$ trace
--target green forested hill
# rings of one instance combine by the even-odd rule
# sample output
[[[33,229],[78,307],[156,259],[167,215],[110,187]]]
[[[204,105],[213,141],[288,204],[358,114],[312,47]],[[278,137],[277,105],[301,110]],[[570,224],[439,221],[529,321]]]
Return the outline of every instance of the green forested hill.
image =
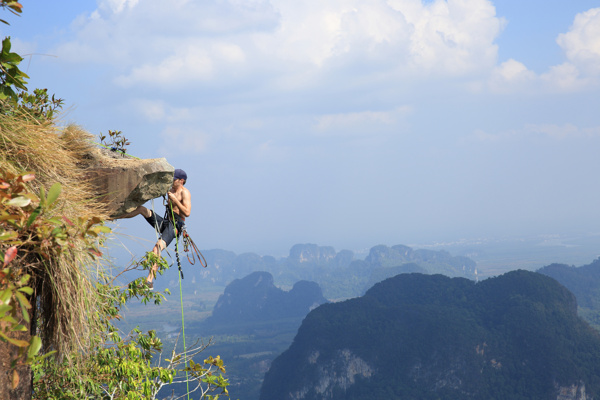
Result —
[[[313,308],[328,301],[323,297],[320,287],[314,282],[298,281],[290,291],[284,291],[274,286],[273,277],[269,272],[256,271],[241,279],[236,279],[226,287],[223,295],[219,297],[212,314],[203,324],[206,328],[213,331],[224,325],[232,332],[235,328],[244,330],[253,324],[264,322],[272,322],[285,319],[294,319],[298,321],[298,326],[303,317]]]
[[[449,278],[439,275],[403,274],[378,283],[362,297],[339,303],[321,305],[305,318],[291,347],[273,362],[262,387],[261,399],[390,399],[556,399],[559,392],[587,393],[588,398],[600,396],[600,335],[576,315],[576,299],[567,289],[551,278],[533,272],[516,271],[478,283],[462,278]]]
[[[600,259],[596,259],[590,264],[579,267],[568,266],[563,264],[552,264],[542,268],[537,272],[551,277],[555,279],[570,290],[576,297],[579,308],[579,314],[599,330],[600,328]]]

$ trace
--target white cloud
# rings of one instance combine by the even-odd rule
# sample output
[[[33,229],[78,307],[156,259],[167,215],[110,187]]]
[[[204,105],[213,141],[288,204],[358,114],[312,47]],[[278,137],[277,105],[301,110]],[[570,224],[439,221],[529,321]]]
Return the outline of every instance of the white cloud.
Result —
[[[495,9],[489,0],[440,0],[424,4],[420,1],[407,0],[387,1],[339,0],[325,3],[318,1],[291,2],[282,0],[273,3],[282,16],[279,31],[262,38],[263,46],[275,49],[280,59],[288,59],[321,67],[327,62],[335,62],[336,58],[354,54],[357,59],[385,60],[390,68],[414,73],[435,72],[444,75],[464,74],[495,64],[497,49],[493,42],[501,30],[503,21],[495,16]]]
[[[531,124],[524,127],[530,132],[534,134],[539,134],[558,139],[581,138],[596,138],[600,137],[600,126],[590,127],[580,127],[573,124],[555,125],[557,124]]]
[[[214,78],[217,72],[231,69],[233,65],[242,63],[246,60],[243,50],[235,44],[219,42],[215,43],[180,45],[173,55],[169,56],[158,63],[151,62],[135,68],[128,74],[119,76],[114,81],[124,87],[130,87],[137,84],[162,86],[163,87],[188,85],[197,82],[206,82]]]
[[[527,124],[524,129],[524,134],[533,135],[539,135],[560,140],[568,138],[577,137],[587,136],[583,130],[572,124],[557,125],[555,124]]]
[[[155,64],[150,63],[135,67],[129,74],[118,76],[114,82],[124,87],[130,87],[137,84],[168,87],[170,85],[180,85],[196,81],[208,81],[212,76],[215,67],[213,61],[204,49],[194,46],[182,49],[181,53],[177,53],[166,58]]]
[[[255,160],[263,162],[278,163],[284,163],[289,160],[291,152],[289,148],[287,147],[276,144],[273,140],[268,140],[261,143],[253,149],[252,155]]]
[[[138,112],[145,120],[173,123],[178,122],[188,122],[194,120],[194,112],[188,108],[174,107],[161,100],[133,99],[131,102],[132,108]]]
[[[558,36],[557,42],[564,51],[569,61],[582,70],[589,74],[596,75],[600,75],[600,8],[594,8],[582,13],[577,14],[569,31]]]
[[[472,137],[475,141],[482,142],[497,142],[500,138],[501,136],[497,134],[493,134],[480,129],[474,131]]]
[[[361,134],[365,132],[380,132],[383,128],[395,125],[400,120],[412,111],[412,107],[404,106],[391,111],[367,111],[344,113],[325,115],[317,118],[315,127],[316,131],[321,133],[347,135],[349,133],[356,133]]]
[[[492,91],[502,93],[527,90],[537,79],[537,77],[535,73],[527,69],[525,65],[515,60],[510,59],[492,70],[490,78],[490,87]]]
[[[106,0],[100,3],[100,8],[105,8],[116,14],[120,13],[126,9],[131,9],[136,6],[139,0]]]
[[[163,139],[163,146],[162,148],[167,155],[172,155],[195,154],[204,152],[206,150],[208,142],[208,136],[203,131],[193,128],[181,126],[168,126],[162,131],[161,135]]]
[[[583,77],[579,69],[573,64],[567,62],[562,64],[550,67],[549,71],[540,76],[541,80],[546,84],[546,87],[557,90],[564,91],[577,91],[589,87],[593,84],[593,80],[587,77]]]
[[[561,64],[550,66],[547,72],[537,75],[517,60],[511,59],[492,69],[488,83],[488,87],[494,92],[500,93],[569,92],[585,90],[597,86],[599,82],[600,72],[600,7],[576,15],[573,23],[568,32],[558,35],[556,41],[563,51],[567,60]]]
[[[495,63],[497,54],[497,46],[492,43],[500,32],[505,22],[495,15],[495,8],[491,2],[484,0],[450,0],[446,1],[438,0],[424,5],[420,2],[399,0],[392,3],[398,11],[404,13],[408,22],[414,29],[411,35],[410,51],[411,61],[416,67],[437,70],[441,69],[451,74],[463,74],[490,67]]]
[[[592,127],[580,127],[574,124],[568,123],[560,125],[547,123],[549,124],[527,124],[517,129],[512,129],[496,133],[492,133],[481,130],[476,130],[472,136],[476,141],[487,142],[493,142],[519,140],[530,138],[539,138],[552,139],[558,141],[575,139],[596,138],[600,137],[600,126]]]
[[[150,87],[200,83],[227,83],[236,78],[257,75],[264,79],[289,81],[302,76],[313,77],[316,72],[352,68],[367,62],[402,79],[417,75],[463,75],[489,68],[495,64],[497,49],[494,42],[504,23],[495,14],[495,9],[490,0],[440,0],[424,3],[418,0],[332,0],[325,2],[318,0],[295,1],[281,0],[244,2],[237,0],[196,2],[181,0],[166,4],[161,0],[100,0],[98,9],[87,18],[80,19],[73,26],[78,38],[62,45],[58,51],[66,60],[111,65],[118,71],[116,83],[124,86],[143,85]]]
[[[164,119],[167,114],[166,105],[161,101],[155,101],[143,99],[138,99],[140,100],[135,100],[133,105],[136,110],[146,119],[152,121],[160,121]]]

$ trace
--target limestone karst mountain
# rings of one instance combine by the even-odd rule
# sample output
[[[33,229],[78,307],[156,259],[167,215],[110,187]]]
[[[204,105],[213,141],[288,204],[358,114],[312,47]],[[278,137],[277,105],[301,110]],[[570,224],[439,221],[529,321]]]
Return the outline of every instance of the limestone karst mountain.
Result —
[[[535,273],[520,270],[478,283],[462,278],[450,278],[440,275],[403,274],[378,283],[362,297],[318,307],[305,318],[290,348],[274,360],[264,379],[260,399],[348,400],[401,398],[406,399],[591,399],[600,396],[600,335],[576,315],[576,299],[567,289],[551,278]]]

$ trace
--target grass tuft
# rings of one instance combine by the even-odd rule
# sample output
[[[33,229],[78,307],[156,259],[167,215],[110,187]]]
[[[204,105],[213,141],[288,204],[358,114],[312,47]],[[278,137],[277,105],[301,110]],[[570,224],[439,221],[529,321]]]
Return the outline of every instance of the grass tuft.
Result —
[[[0,115],[0,170],[16,174],[28,172],[36,174],[36,179],[30,182],[32,191],[39,194],[40,186],[46,191],[57,182],[61,184],[62,190],[57,206],[52,209],[50,217],[65,217],[71,220],[89,220],[95,216],[103,220],[109,219],[105,205],[96,200],[86,172],[90,154],[93,149],[92,135],[77,126],[58,127],[53,121],[42,123],[25,115]],[[52,252],[53,256],[47,260],[31,251],[21,264],[32,275],[37,319],[37,332],[42,338],[47,349],[53,349],[64,355],[73,350],[84,348],[92,330],[97,329],[94,317],[98,308],[98,301],[94,284],[94,274],[101,265],[86,249],[86,239],[73,237],[68,244]]]

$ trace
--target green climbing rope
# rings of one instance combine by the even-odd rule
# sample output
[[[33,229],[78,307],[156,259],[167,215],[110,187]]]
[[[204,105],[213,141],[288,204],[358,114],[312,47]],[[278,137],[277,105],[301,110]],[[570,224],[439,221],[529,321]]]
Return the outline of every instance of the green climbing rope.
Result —
[[[169,201],[168,207],[170,208],[173,226],[175,234],[175,249],[179,272],[178,276],[179,276],[180,301],[181,307],[182,333],[183,338],[184,354],[184,358],[187,368],[187,350],[185,333],[184,310],[183,306],[182,283],[182,274],[181,264],[179,256],[179,235],[172,205]],[[186,369],[186,374],[187,396],[188,400],[190,391],[189,388],[189,379],[188,372]]]

